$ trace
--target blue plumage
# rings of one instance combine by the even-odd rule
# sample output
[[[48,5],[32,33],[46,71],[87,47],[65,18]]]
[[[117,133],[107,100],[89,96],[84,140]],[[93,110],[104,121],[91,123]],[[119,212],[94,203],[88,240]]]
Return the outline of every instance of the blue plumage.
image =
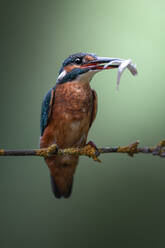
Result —
[[[97,58],[96,55],[95,55],[92,53],[83,53],[79,52],[81,53],[76,53],[71,55],[66,59],[64,61],[61,68],[60,69],[59,74],[63,71],[64,67],[68,65],[73,63],[74,64],[76,58],[82,58],[86,55],[91,55],[95,58]]]
[[[48,119],[50,111],[51,106],[50,106],[52,94],[52,89],[50,89],[47,94],[46,94],[42,103],[41,112],[40,127],[41,132],[41,136],[42,136],[45,128],[46,128],[48,121]]]
[[[87,68],[79,69],[81,68],[76,68],[66,74],[62,79],[57,80],[57,84],[60,84],[65,83],[71,81],[72,81],[78,77],[80,75],[87,72],[88,71],[90,70]]]

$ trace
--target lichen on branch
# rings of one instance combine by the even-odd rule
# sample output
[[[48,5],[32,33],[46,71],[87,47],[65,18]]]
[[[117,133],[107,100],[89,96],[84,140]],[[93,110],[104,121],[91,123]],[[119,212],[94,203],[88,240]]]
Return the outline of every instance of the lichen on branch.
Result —
[[[55,144],[52,145],[47,148],[38,149],[24,150],[10,150],[0,149],[0,156],[40,156],[45,158],[50,157],[54,155],[72,155],[87,156],[93,159],[94,161],[101,162],[98,157],[102,154],[107,153],[125,153],[132,157],[136,154],[142,153],[145,154],[151,154],[155,156],[164,157],[165,159],[165,140],[161,140],[156,146],[150,147],[138,147],[139,143],[139,141],[137,141],[131,144],[126,146],[110,147],[97,148],[96,146],[89,142],[86,146],[80,148],[78,147],[73,147],[69,148],[61,149]]]

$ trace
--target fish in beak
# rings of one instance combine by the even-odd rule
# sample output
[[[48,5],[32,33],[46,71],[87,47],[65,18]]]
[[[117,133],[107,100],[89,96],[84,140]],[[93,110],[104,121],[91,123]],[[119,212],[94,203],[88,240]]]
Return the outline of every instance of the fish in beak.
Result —
[[[136,66],[137,65],[133,64],[131,59],[126,60],[126,59],[115,58],[103,57],[96,57],[96,59],[88,61],[86,64],[82,65],[83,68],[87,68],[91,70],[100,71],[108,69],[111,69],[118,68],[117,83],[117,90],[119,85],[121,76],[123,72],[127,67],[132,74],[133,75],[137,75],[137,71]]]

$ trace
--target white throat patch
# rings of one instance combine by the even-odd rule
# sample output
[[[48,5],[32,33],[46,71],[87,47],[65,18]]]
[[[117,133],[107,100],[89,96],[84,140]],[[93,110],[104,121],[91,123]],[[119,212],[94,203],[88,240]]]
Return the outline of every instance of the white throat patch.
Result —
[[[89,70],[88,72],[81,74],[77,77],[77,80],[82,81],[86,81],[90,82],[92,78],[98,71],[99,70]]]
[[[57,80],[62,80],[67,73],[65,70],[63,70],[58,77]]]

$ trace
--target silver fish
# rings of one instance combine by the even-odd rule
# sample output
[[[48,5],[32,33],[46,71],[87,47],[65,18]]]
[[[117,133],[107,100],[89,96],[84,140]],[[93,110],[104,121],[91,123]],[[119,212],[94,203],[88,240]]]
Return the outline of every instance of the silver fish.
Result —
[[[117,82],[117,90],[119,87],[121,76],[125,69],[128,68],[132,75],[135,75],[133,76],[137,75],[137,71],[136,66],[137,65],[133,64],[131,59],[126,60],[122,59],[114,59],[114,62],[113,60],[105,65],[103,69],[106,69],[108,66],[113,65],[119,65],[118,69]]]

